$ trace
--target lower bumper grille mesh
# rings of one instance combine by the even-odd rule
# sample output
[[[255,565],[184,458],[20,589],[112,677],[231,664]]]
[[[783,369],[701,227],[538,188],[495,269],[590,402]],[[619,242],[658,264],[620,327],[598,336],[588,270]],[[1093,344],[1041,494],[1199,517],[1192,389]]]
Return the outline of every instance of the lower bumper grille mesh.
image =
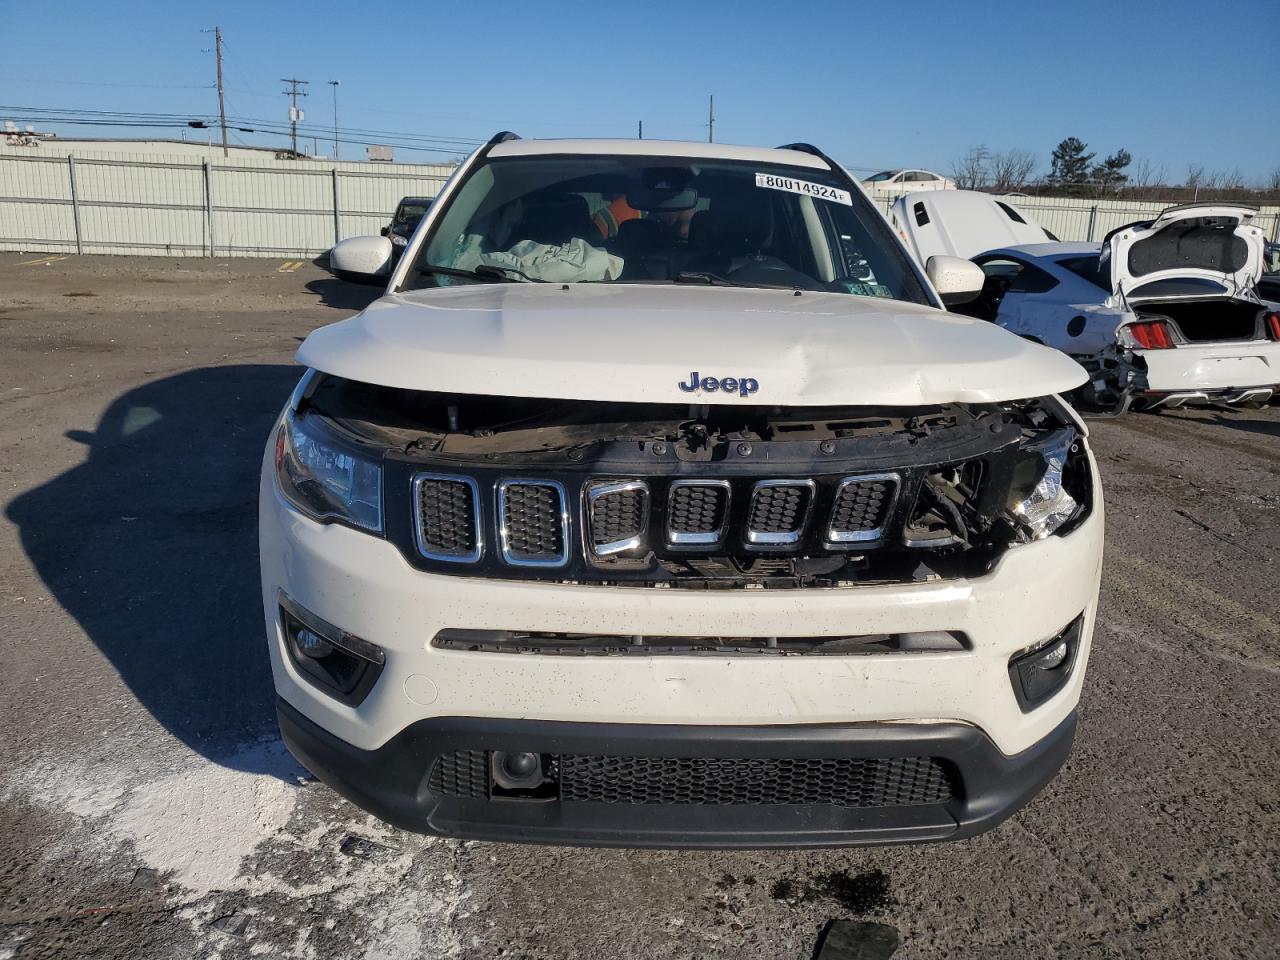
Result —
[[[561,801],[618,804],[704,805],[831,805],[854,808],[906,806],[947,802],[953,795],[951,780],[943,763],[929,757],[860,758],[687,758],[630,756],[561,755],[556,759]],[[433,791],[446,796],[480,799],[488,796],[487,755],[484,751],[457,751],[440,755],[428,781]]]
[[[936,803],[950,799],[951,789],[943,767],[931,758],[680,758],[619,756],[562,756],[560,762],[561,798],[568,801],[639,804],[755,805],[780,804],[823,804],[847,807],[878,807]]]
[[[486,799],[488,795],[488,753],[482,750],[462,750],[441,754],[432,769],[428,782],[432,791],[445,796],[478,799]]]

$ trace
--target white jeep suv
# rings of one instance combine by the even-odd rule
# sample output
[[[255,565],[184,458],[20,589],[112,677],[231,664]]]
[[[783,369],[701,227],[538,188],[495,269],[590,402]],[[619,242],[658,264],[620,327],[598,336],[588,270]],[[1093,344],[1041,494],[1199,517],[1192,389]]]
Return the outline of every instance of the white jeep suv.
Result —
[[[1057,396],[1086,378],[1069,357],[943,307],[976,294],[983,277],[973,264],[937,256],[921,272],[848,172],[809,145],[767,149],[646,141],[527,141],[503,133],[468,158],[445,186],[393,271],[385,238],[353,238],[332,251],[337,274],[387,284],[386,294],[359,315],[310,334],[297,356],[307,368],[267,448],[261,484],[261,579],[281,730],[293,754],[334,789],[394,825],[435,834],[514,841],[643,846],[809,846],[957,839],[991,827],[1032,798],[1068,756],[1096,611],[1103,538],[1101,492],[1083,424]]]

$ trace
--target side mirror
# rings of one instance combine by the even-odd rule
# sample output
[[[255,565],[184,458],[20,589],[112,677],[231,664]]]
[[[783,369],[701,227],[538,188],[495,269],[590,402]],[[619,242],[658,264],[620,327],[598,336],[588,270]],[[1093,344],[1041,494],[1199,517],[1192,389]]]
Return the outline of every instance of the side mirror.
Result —
[[[340,279],[355,283],[371,285],[386,285],[391,271],[393,248],[391,242],[384,237],[354,237],[340,242],[331,249],[329,257],[329,266],[332,273]]]
[[[985,274],[978,265],[969,260],[952,256],[936,255],[928,258],[925,273],[946,306],[971,302],[981,293],[985,280]]]
[[[380,231],[380,235],[385,237],[388,236],[390,228],[389,226],[383,226]]]

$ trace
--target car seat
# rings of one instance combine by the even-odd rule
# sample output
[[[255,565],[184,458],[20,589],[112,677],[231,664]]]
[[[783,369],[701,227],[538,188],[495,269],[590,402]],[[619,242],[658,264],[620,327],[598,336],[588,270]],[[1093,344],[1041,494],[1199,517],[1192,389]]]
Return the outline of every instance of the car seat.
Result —
[[[543,244],[560,245],[568,242],[576,237],[588,242],[599,239],[599,232],[592,223],[589,206],[585,198],[577,194],[564,193],[560,194],[545,194],[529,200],[525,208],[524,214],[513,235],[514,241],[529,240]]]

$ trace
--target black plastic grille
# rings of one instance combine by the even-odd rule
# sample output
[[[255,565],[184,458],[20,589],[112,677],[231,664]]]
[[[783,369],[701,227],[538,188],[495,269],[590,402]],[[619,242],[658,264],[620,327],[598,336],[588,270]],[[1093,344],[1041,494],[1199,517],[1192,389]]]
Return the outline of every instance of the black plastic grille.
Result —
[[[724,526],[729,490],[719,485],[683,485],[672,487],[668,512],[668,530],[674,533],[712,535]]]
[[[643,488],[608,490],[590,498],[590,526],[592,543],[598,548],[638,537],[645,528],[648,506],[648,495]]]
[[[869,479],[846,482],[841,488],[833,507],[830,522],[830,530],[838,534],[874,534],[885,526],[896,489],[896,481],[889,479]]]
[[[566,755],[560,758],[561,798],[567,801],[640,804],[757,805],[784,804],[819,804],[849,807],[878,807],[939,803],[951,798],[951,788],[943,766],[931,758],[683,758]]]
[[[565,557],[565,533],[563,527],[561,494],[557,488],[546,484],[514,483],[505,487],[502,494],[503,502],[506,552],[511,560],[530,562],[557,562]]]
[[[471,485],[462,480],[424,477],[418,479],[418,533],[420,546],[427,555],[461,558],[473,557],[476,552],[478,543],[475,499]]]
[[[942,762],[930,757],[854,758],[678,758],[663,757],[562,755],[549,758],[548,767],[557,779],[561,801],[619,804],[699,805],[829,805],[858,808],[909,806],[947,802],[953,795],[952,780]],[[435,794],[480,800],[489,797],[488,752],[461,749],[440,755],[431,771],[428,784]]]
[[[756,534],[794,534],[801,530],[805,521],[812,492],[808,485],[773,485],[758,487],[753,496],[748,524],[750,532]]]
[[[481,750],[460,750],[440,755],[431,771],[429,785],[432,791],[445,796],[484,799],[488,798],[488,753]]]

